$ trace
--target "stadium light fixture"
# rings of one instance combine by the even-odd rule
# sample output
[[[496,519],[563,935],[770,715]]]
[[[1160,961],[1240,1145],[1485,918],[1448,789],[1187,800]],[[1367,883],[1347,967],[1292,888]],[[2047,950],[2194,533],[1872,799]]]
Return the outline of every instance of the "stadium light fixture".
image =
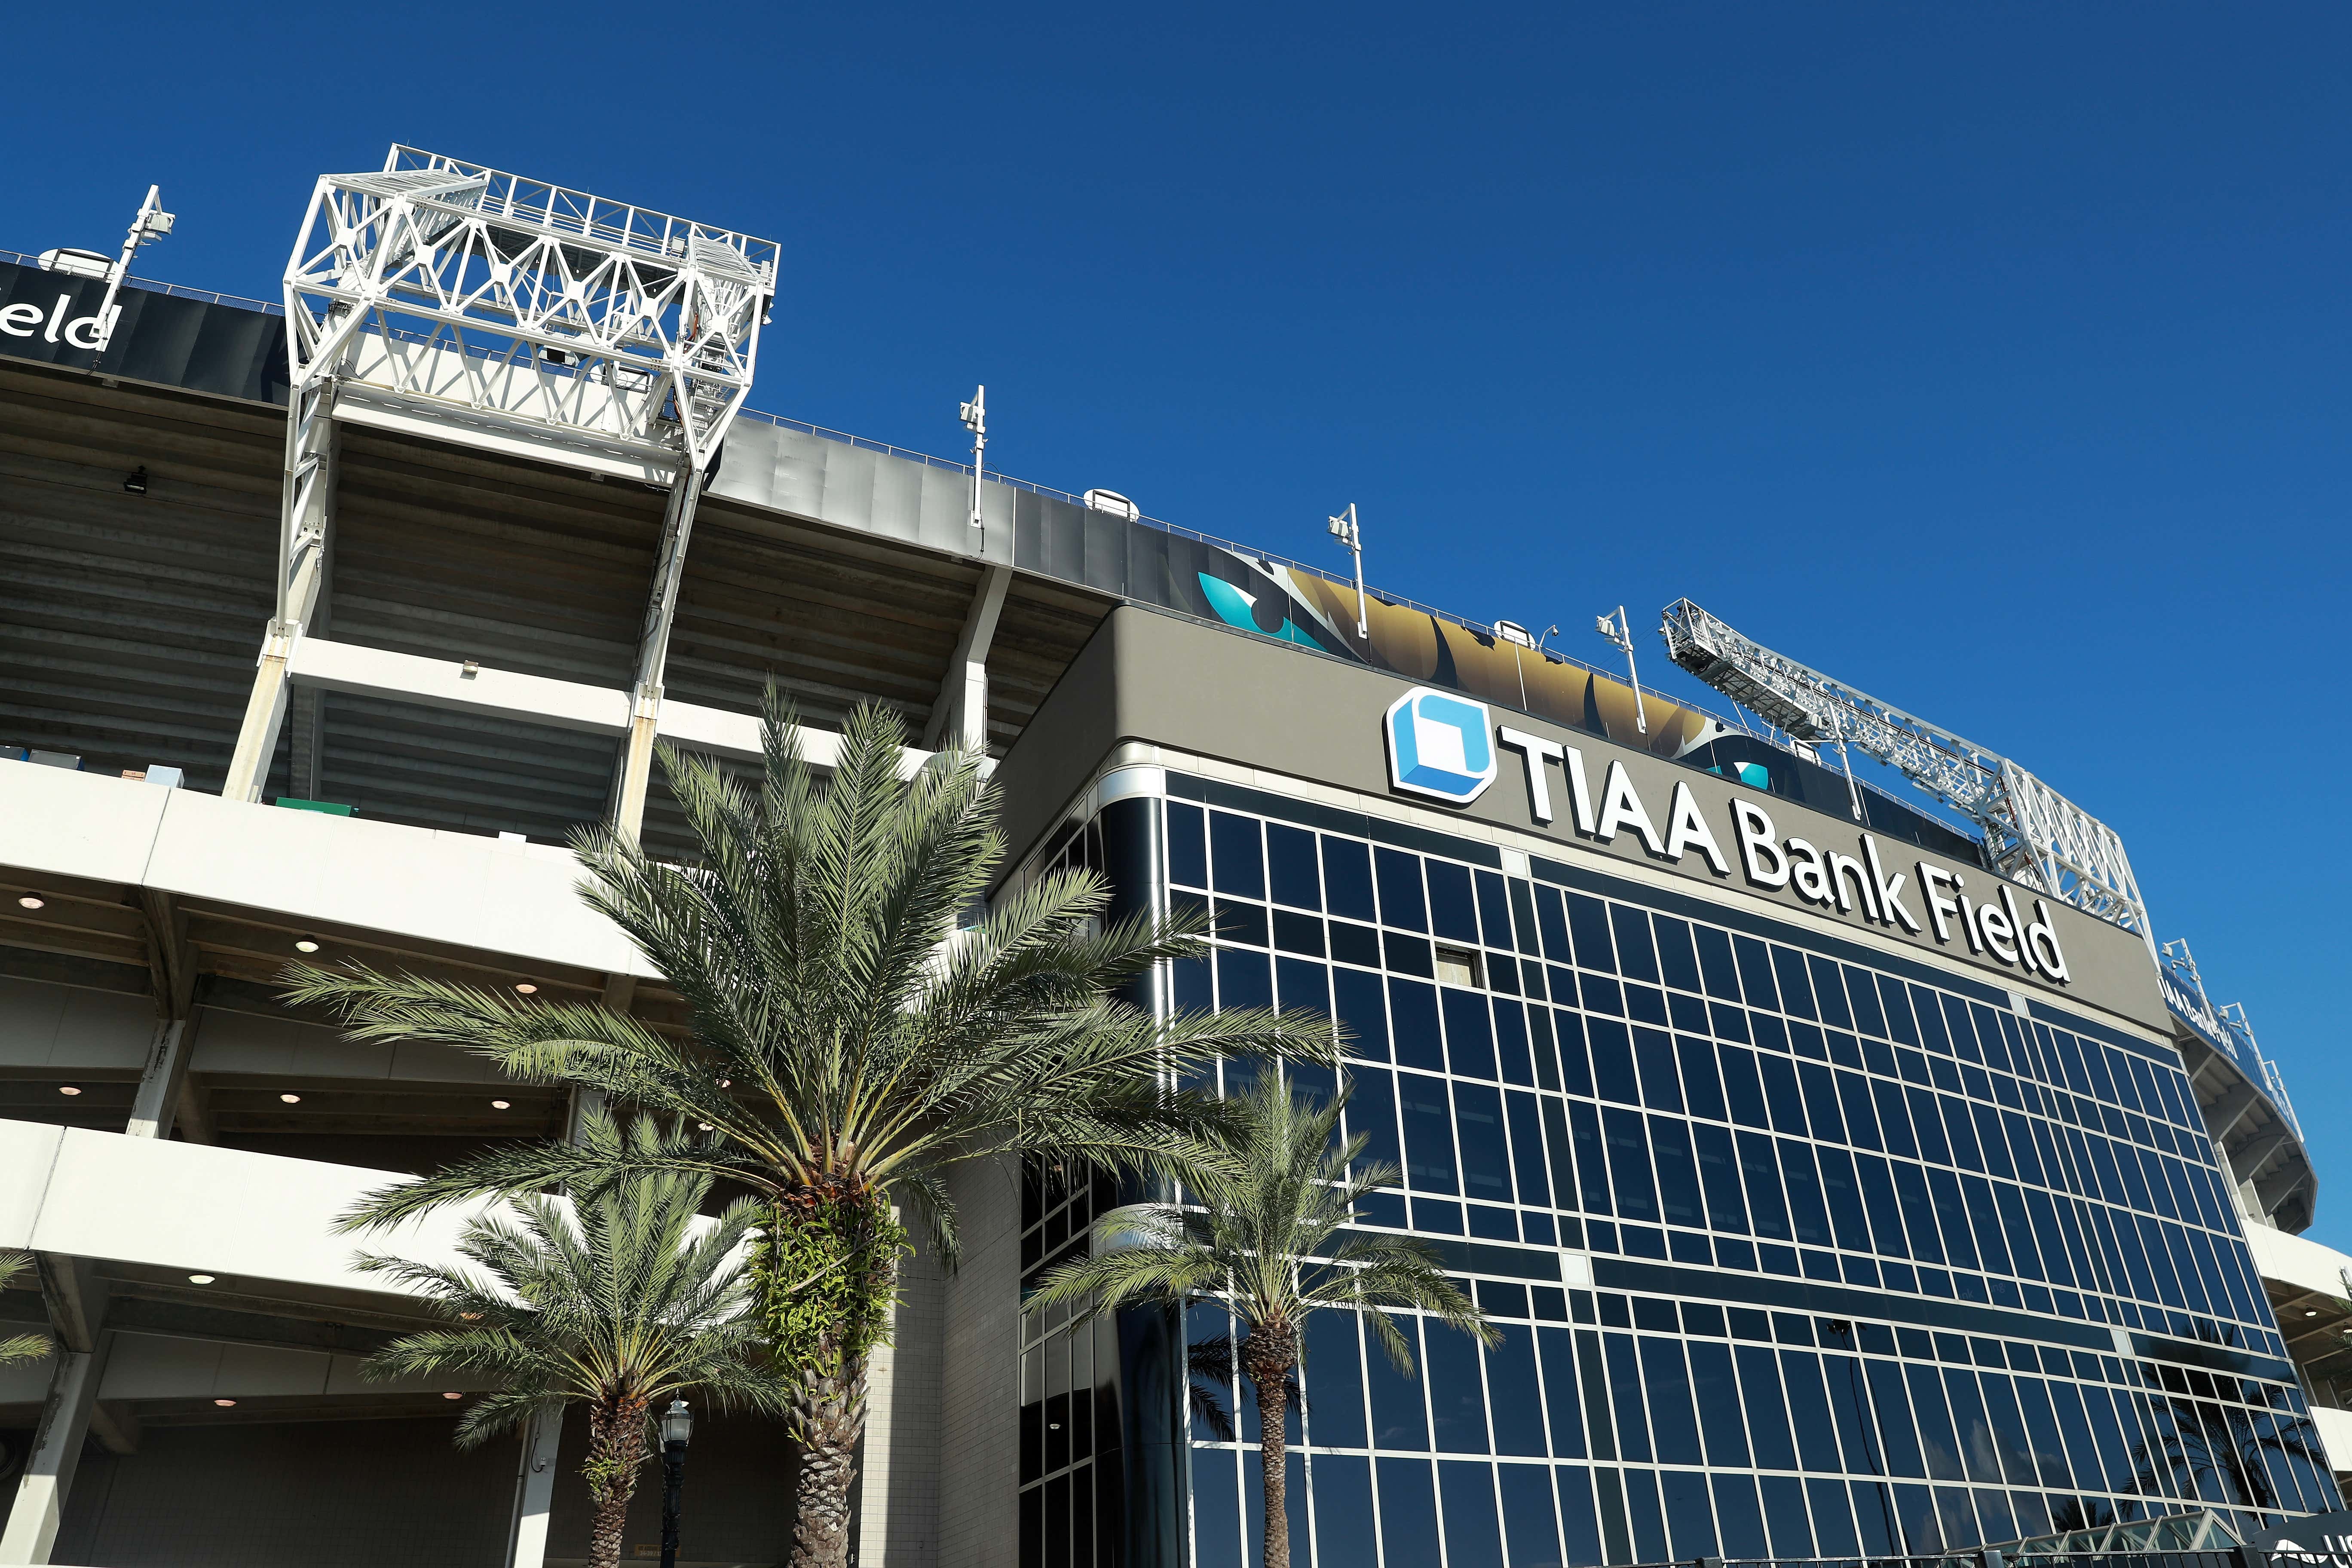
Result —
[[[121,256],[110,271],[108,288],[99,309],[96,353],[101,354],[108,349],[115,323],[115,302],[128,272],[132,258],[141,247],[154,243],[172,233],[176,216],[160,208],[160,186],[152,185],[128,231]]]
[[[1328,531],[1351,552],[1353,559],[1355,584],[1359,608],[1358,633],[1360,640],[1368,637],[1368,626],[1362,563],[1361,536],[1356,504],[1350,501],[1343,515],[1329,517]]]
[[[1628,660],[1629,680],[1636,699],[1637,726],[1640,733],[1647,735],[1646,713],[1635,663],[1634,645],[1630,634],[1630,626],[1624,606],[1620,605],[1613,618],[1607,616],[1596,616],[1596,630],[1605,638],[1623,651]]]

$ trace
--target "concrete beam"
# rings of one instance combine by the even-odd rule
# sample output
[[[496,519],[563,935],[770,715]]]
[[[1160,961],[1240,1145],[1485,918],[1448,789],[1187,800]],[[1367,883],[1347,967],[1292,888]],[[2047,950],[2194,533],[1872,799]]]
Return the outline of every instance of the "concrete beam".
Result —
[[[470,661],[436,659],[306,637],[293,646],[289,668],[296,683],[327,690],[381,696],[446,710],[506,719],[574,731],[619,736],[629,729],[630,707],[626,693],[614,689],[484,668]]]
[[[928,751],[953,744],[985,752],[987,743],[988,688],[986,664],[1013,574],[1008,566],[992,564],[985,566],[921,741]]]

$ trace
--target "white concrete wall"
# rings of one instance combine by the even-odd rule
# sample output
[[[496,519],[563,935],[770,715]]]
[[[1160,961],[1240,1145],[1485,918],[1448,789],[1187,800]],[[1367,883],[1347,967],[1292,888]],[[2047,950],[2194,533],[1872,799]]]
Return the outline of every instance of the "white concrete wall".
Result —
[[[2341,1298],[2352,1295],[2352,1287],[2347,1286],[2343,1271],[2352,1268],[2352,1257],[2319,1243],[2257,1223],[2248,1223],[2243,1227],[2258,1270],[2264,1280],[2273,1280],[2305,1290],[2322,1292]],[[2352,1461],[2352,1451],[2345,1457]]]
[[[919,1250],[903,1266],[891,1342],[873,1353],[869,1374],[869,1403],[857,1501],[856,1558],[862,1568],[933,1568],[938,1562],[939,1428],[945,1284],[919,1218],[902,1215],[915,1230]]]
[[[583,905],[574,889],[581,872],[566,848],[222,800],[215,795],[28,763],[0,763],[0,867],[158,889],[328,924],[340,924],[601,972],[653,974],[621,932]]]
[[[363,1237],[334,1234],[332,1221],[369,1192],[411,1178],[402,1173],[0,1119],[0,1248],[37,1250],[216,1277],[223,1282],[265,1280],[397,1296],[401,1293],[385,1279],[354,1271],[351,1260],[362,1247],[430,1261],[456,1261],[455,1239],[473,1207],[452,1208]]]
[[[946,1280],[940,1430],[939,1568],[1010,1568],[1018,1559],[1020,1184],[1017,1163],[1010,1159],[956,1166],[950,1178],[950,1193],[957,1206],[963,1250],[961,1265]]]
[[[2352,1412],[2314,1405],[2311,1414],[2327,1455],[2331,1468],[2339,1474],[2352,1470]]]
[[[145,996],[51,984],[0,975],[0,1067],[142,1070],[155,1027],[155,1005]]]

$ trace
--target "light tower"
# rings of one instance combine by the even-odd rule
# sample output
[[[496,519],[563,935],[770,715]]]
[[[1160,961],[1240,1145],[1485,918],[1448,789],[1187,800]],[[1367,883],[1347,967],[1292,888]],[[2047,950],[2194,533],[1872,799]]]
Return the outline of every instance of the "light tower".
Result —
[[[1355,503],[1350,502],[1342,515],[1328,518],[1328,531],[1351,552],[1353,558],[1355,584],[1359,608],[1358,634],[1360,640],[1369,637],[1362,564],[1362,550],[1360,530]]]
[[[970,496],[969,526],[976,531],[982,530],[982,466],[986,437],[985,385],[977,384],[974,398],[961,405],[960,415],[962,423],[972,437],[971,487]]]
[[[285,272],[290,388],[275,614],[224,794],[240,801],[257,797],[284,712],[286,658],[314,611],[331,516],[337,426],[347,423],[516,455],[665,487],[670,491],[638,656],[630,747],[620,782],[620,821],[634,821],[646,782],[669,632],[698,495],[753,378],[759,331],[775,288],[776,244],[398,144],[379,171],[320,178]]]

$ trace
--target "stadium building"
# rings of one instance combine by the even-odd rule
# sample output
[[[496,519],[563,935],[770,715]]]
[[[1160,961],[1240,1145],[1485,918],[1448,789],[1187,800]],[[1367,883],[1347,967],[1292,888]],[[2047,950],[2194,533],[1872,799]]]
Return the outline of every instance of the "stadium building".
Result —
[[[683,824],[651,763],[655,742],[749,762],[766,682],[797,700],[818,754],[857,701],[891,704],[924,740],[988,748],[1015,847],[1006,886],[1063,863],[1101,869],[1125,909],[1209,908],[1214,952],[1154,982],[1159,1005],[1317,1007],[1348,1026],[1350,1127],[1404,1174],[1361,1221],[1428,1237],[1503,1331],[1495,1350],[1432,1330],[1407,1381],[1342,1317],[1314,1324],[1292,1439],[1296,1549],[1319,1568],[1463,1568],[1938,1552],[2055,1535],[2215,1542],[2336,1508],[2352,1448],[2345,1257],[2305,1239],[2317,1193],[2292,1108],[2239,1010],[2214,1007],[2184,943],[2160,948],[2116,837],[2015,763],[1761,647],[1687,603],[1665,614],[1670,654],[1740,704],[1721,717],[1566,658],[1507,622],[1484,626],[1083,497],[749,410],[759,328],[776,282],[772,244],[400,148],[381,171],[321,179],[275,306],[119,278],[106,258],[0,258],[0,1246],[37,1259],[0,1315],[52,1334],[58,1355],[0,1373],[0,1562],[127,1565],[580,1562],[586,1546],[576,1426],[464,1455],[448,1439],[468,1388],[363,1383],[359,1361],[423,1317],[329,1228],[358,1194],[498,1141],[562,1136],[573,1107],[449,1051],[357,1046],[275,998],[281,966],[310,954],[614,1005],[676,1029],[681,1003],[574,895],[566,833],[607,819],[683,854]],[[1255,1557],[1250,1403],[1231,1441],[1190,1409],[1185,1345],[1229,1330],[1214,1310],[1082,1322],[1024,1318],[1021,1291],[1122,1194],[1083,1173],[982,1166],[959,1173],[963,1263],[911,1263],[894,1342],[877,1360],[857,1520],[860,1561],[897,1568],[1235,1568]],[[790,1538],[786,1446],[758,1422],[703,1421],[688,1467],[687,1562],[771,1563]],[[1922,786],[1902,798],[1855,778],[1856,751]],[[455,1228],[433,1222],[376,1245],[429,1255]],[[630,1550],[656,1538],[648,1485]]]

